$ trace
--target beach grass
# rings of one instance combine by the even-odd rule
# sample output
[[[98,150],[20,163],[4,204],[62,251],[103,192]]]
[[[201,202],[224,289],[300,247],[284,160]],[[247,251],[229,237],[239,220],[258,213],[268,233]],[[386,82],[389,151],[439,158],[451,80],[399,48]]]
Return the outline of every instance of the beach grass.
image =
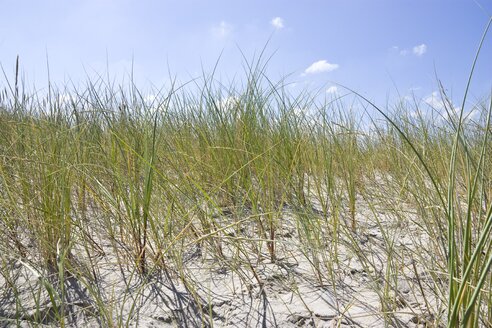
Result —
[[[0,323],[71,326],[74,302],[67,290],[67,283],[80,285],[87,299],[79,307],[91,312],[101,326],[126,326],[138,319],[139,299],[153,275],[159,273],[182,285],[196,304],[204,304],[200,282],[190,277],[189,257],[234,274],[260,288],[266,284],[259,264],[306,261],[316,286],[322,286],[335,296],[346,292],[340,281],[340,268],[348,257],[360,263],[365,279],[378,296],[375,313],[387,327],[395,323],[401,302],[401,282],[411,281],[407,292],[420,300],[419,313],[413,313],[413,321],[428,326],[471,327],[492,325],[492,215],[491,124],[492,94],[470,104],[466,89],[459,111],[441,87],[442,108],[434,108],[417,99],[404,99],[393,106],[380,107],[351,89],[330,98],[306,92],[293,96],[284,80],[272,81],[266,75],[262,59],[246,64],[246,82],[225,86],[210,73],[187,83],[175,81],[163,89],[151,90],[151,99],[131,81],[119,86],[104,78],[89,80],[85,88],[49,87],[48,92],[29,92],[19,80],[18,64],[14,81],[5,80],[0,99],[0,299]],[[101,284],[105,270],[97,263],[100,258],[130,273],[123,292]],[[197,305],[197,318],[205,325],[213,324],[214,308]],[[336,310],[340,317],[349,317],[350,304],[340,302]],[[402,238],[417,231],[418,235],[402,248]],[[378,236],[368,232],[370,221]],[[366,242],[377,237],[378,243]]]

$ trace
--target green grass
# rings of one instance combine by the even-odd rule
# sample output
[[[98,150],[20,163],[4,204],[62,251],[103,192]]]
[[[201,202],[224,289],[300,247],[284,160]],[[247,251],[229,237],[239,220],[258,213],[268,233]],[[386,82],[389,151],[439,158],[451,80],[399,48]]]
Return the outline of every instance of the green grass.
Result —
[[[42,99],[19,86],[17,66],[15,82],[6,81],[0,96],[0,272],[5,282],[0,291],[5,296],[15,294],[16,318],[4,318],[14,325],[25,319],[35,325],[48,321],[63,326],[67,324],[66,280],[73,278],[88,289],[93,308],[103,326],[124,326],[129,322],[122,309],[105,304],[105,291],[98,288],[99,269],[90,261],[110,249],[118,264],[141,278],[162,271],[180,281],[199,303],[196,281],[189,279],[184,258],[191,247],[238,275],[246,269],[261,286],[263,282],[256,269],[258,263],[281,261],[285,246],[281,235],[286,225],[286,210],[291,214],[300,243],[300,253],[307,259],[319,286],[330,285],[336,295],[340,252],[350,250],[368,273],[379,296],[385,323],[391,324],[397,303],[398,280],[408,274],[401,270],[405,258],[411,258],[415,277],[411,292],[421,294],[426,311],[433,314],[433,326],[486,326],[492,324],[492,206],[490,200],[492,188],[490,121],[492,102],[490,95],[470,107],[464,95],[461,111],[455,114],[451,101],[443,91],[442,97],[449,115],[415,101],[381,108],[354,92],[345,98],[320,101],[312,94],[290,95],[283,80],[274,83],[264,75],[265,68],[260,60],[248,66],[246,84],[224,86],[210,76],[163,90],[153,90],[156,97],[150,104],[131,81],[127,90],[102,79],[88,82],[86,89],[53,89]],[[370,217],[382,233],[384,272],[379,272],[377,259],[358,242],[367,227],[359,221],[361,216]],[[29,287],[38,310],[30,316],[14,274],[17,262],[40,278]],[[400,227],[417,228],[430,239],[400,253],[396,246]],[[42,313],[41,295],[48,293],[51,304],[51,314]],[[465,119],[465,110],[477,110],[480,115],[475,120]],[[62,94],[71,94],[70,101],[63,101]],[[439,305],[431,304],[430,298],[442,301]],[[389,215],[394,226],[384,223]]]

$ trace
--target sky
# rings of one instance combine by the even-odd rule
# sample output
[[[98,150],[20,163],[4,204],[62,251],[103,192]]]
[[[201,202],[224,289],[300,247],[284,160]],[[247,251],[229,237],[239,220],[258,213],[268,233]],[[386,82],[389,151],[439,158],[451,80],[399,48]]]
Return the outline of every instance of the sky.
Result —
[[[84,83],[89,76],[108,74],[118,80],[128,79],[132,66],[136,83],[143,88],[164,85],[172,75],[186,82],[212,70],[218,61],[216,77],[225,83],[242,78],[245,60],[252,61],[264,50],[264,60],[268,59],[267,74],[274,81],[286,78],[293,93],[307,89],[330,95],[344,92],[343,85],[379,103],[414,94],[421,99],[429,99],[437,91],[439,79],[454,100],[462,97],[472,62],[486,25],[492,13],[492,3],[488,0],[358,0],[292,1],[282,0],[218,1],[97,0],[45,1],[0,0],[2,11],[0,23],[0,64],[11,81],[18,54],[22,77],[27,84],[41,89],[46,85],[49,62],[50,80],[59,86]],[[492,86],[492,32],[487,36],[476,70],[470,95],[478,99],[490,94]],[[3,76],[0,80],[0,88],[7,87]]]

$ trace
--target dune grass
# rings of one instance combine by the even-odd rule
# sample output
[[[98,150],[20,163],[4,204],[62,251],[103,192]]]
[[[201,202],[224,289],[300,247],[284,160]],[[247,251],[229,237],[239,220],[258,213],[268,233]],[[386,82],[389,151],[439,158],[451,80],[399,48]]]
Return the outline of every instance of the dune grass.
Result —
[[[319,286],[330,285],[336,295],[340,252],[350,248],[377,289],[385,322],[389,325],[398,302],[397,294],[400,278],[411,273],[402,270],[405,260],[411,257],[410,269],[414,275],[411,292],[421,295],[426,313],[433,314],[427,324],[437,326],[490,326],[492,322],[492,206],[490,200],[492,188],[490,121],[492,106],[491,95],[469,106],[466,93],[458,113],[442,88],[443,108],[434,109],[414,98],[383,109],[355,92],[321,101],[309,92],[292,97],[283,81],[272,82],[266,75],[262,60],[247,64],[245,84],[223,86],[211,74],[182,85],[176,81],[167,89],[153,90],[151,101],[131,81],[119,87],[104,79],[89,80],[85,89],[50,87],[47,97],[25,90],[17,78],[0,93],[0,250],[1,298],[13,300],[16,315],[8,316],[0,304],[0,320],[14,325],[19,323],[68,325],[68,307],[72,306],[65,292],[66,281],[73,279],[90,291],[90,306],[102,326],[126,326],[137,305],[132,305],[130,313],[106,303],[107,293],[98,284],[101,274],[92,260],[109,252],[117,263],[141,278],[161,271],[184,284],[191,295],[197,295],[197,283],[187,278],[185,259],[191,248],[232,272],[249,271],[260,286],[264,283],[257,270],[257,263],[281,261],[285,256],[283,236],[287,212],[291,215],[300,243],[300,254],[307,259]],[[383,271],[373,253],[360,245],[366,228],[360,221],[361,216],[371,217],[381,231]],[[420,229],[427,240],[413,240],[415,247],[402,254],[396,246],[402,228]],[[22,296],[24,286],[15,273],[22,269],[37,277],[28,287],[29,301]],[[382,207],[395,225],[383,223]],[[41,301],[46,294],[50,307]]]

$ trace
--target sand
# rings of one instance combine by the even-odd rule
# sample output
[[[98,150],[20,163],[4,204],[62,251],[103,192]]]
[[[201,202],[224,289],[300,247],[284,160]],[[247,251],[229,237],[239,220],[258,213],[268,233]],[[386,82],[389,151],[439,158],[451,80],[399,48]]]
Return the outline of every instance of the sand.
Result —
[[[85,277],[97,277],[88,281],[83,275],[68,276],[65,285],[65,322],[68,327],[85,327],[106,326],[105,315],[111,317],[114,326],[145,327],[284,327],[436,327],[445,319],[443,300],[436,297],[439,292],[435,277],[431,277],[426,262],[433,260],[431,254],[424,249],[431,239],[420,227],[406,223],[405,217],[415,215],[410,207],[398,218],[378,208],[376,217],[374,210],[358,199],[357,232],[340,234],[336,244],[328,231],[323,232],[324,251],[319,264],[320,280],[312,258],[316,251],[306,246],[305,239],[309,238],[296,223],[292,209],[286,208],[280,217],[276,246],[276,258],[272,261],[264,243],[249,243],[240,238],[255,238],[255,226],[247,227],[240,237],[233,228],[221,232],[224,257],[219,259],[210,252],[208,244],[189,245],[183,255],[183,266],[154,270],[145,276],[137,274],[128,263],[124,244],[109,241],[103,234],[94,237],[100,248],[86,250],[76,244],[72,251],[73,258],[85,271]],[[35,268],[26,260],[13,260],[9,265],[10,277],[0,276],[0,318],[0,326],[31,326],[34,320],[42,326],[58,326],[49,294],[42,281],[56,284],[57,279],[43,272],[44,280],[37,277]],[[247,252],[238,255],[234,245],[241,240],[245,243]],[[224,214],[217,219],[225,223],[235,219]],[[313,208],[319,219],[326,219],[319,209]],[[25,309],[23,317],[15,314],[18,307]],[[392,242],[389,248],[383,230]],[[256,251],[264,255],[257,260]],[[254,249],[257,244],[262,244],[261,249]],[[102,306],[106,313],[99,313]],[[36,299],[40,305],[36,311]],[[393,264],[388,268],[389,258]]]

